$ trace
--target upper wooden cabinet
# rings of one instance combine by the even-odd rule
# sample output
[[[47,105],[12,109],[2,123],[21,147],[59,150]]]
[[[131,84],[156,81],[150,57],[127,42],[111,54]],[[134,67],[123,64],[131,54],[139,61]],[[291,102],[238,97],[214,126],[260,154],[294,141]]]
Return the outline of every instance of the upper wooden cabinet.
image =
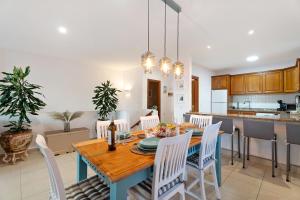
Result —
[[[247,74],[243,75],[245,76],[245,93],[251,93],[255,94],[262,93],[263,91],[263,73],[255,73],[251,74]]]
[[[245,92],[245,76],[243,75],[234,75],[230,77],[231,93],[231,95],[242,94],[246,93]]]
[[[212,79],[212,88],[213,90],[228,89],[230,88],[230,76],[228,75],[223,75],[221,76],[213,76]]]
[[[283,71],[281,70],[277,70],[273,71],[269,71],[264,73],[263,82],[263,92],[266,93],[282,93],[283,91]]]
[[[300,88],[299,87],[299,68],[297,65],[296,67],[292,67],[284,69],[284,92],[288,92],[286,93],[293,92],[298,92]]]

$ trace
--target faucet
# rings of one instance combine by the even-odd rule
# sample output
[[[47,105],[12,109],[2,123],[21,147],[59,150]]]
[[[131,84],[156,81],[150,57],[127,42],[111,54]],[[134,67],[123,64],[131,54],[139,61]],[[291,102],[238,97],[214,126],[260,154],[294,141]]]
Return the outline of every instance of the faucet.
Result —
[[[251,101],[247,100],[248,101],[244,101],[244,104],[248,103],[249,107],[248,105],[249,110],[251,107]]]

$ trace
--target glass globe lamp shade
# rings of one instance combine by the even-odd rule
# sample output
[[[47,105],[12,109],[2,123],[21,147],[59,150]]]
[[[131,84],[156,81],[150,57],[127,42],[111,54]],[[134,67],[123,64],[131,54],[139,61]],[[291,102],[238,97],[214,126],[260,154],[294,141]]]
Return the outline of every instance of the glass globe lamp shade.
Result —
[[[146,52],[146,53],[141,56],[141,64],[144,69],[145,74],[153,73],[152,72],[153,67],[155,67],[155,58],[154,54],[149,51]]]
[[[181,79],[183,77],[184,71],[184,64],[179,61],[175,62],[173,66],[174,70],[175,79]]]
[[[165,57],[161,58],[159,63],[160,69],[163,75],[164,77],[165,75],[165,77],[169,75],[172,69],[172,63],[171,59],[168,58],[168,57]]]

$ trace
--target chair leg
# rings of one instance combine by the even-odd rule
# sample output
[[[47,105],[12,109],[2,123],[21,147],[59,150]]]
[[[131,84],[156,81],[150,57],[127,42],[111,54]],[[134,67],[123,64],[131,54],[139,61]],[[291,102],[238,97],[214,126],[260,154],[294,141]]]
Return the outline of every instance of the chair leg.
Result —
[[[246,136],[243,136],[243,168],[245,168],[245,164],[246,150]]]
[[[205,171],[201,170],[200,175],[200,182],[201,192],[202,200],[206,200],[205,186],[204,179],[205,181],[204,176],[204,172]]]
[[[277,136],[276,133],[274,137],[275,141],[275,168],[279,167],[278,166],[278,162],[277,149]]]
[[[250,151],[249,153],[250,149],[250,137],[247,137],[247,160],[250,160],[250,156],[249,158]]]
[[[180,200],[185,200],[185,190],[183,185],[179,192],[180,194]]]
[[[238,158],[241,158],[240,143],[240,131],[241,130],[237,129],[238,141]]]
[[[286,171],[286,181],[289,182],[290,182],[290,176],[289,178],[290,175],[290,171],[291,167],[290,164],[291,166],[290,161],[290,144],[287,144],[287,156]]]
[[[220,200],[221,198],[221,196],[219,188],[217,178],[216,169],[215,162],[212,167],[213,169],[214,183],[215,190],[217,199]]]
[[[234,136],[235,135],[231,134],[231,165],[233,165],[233,155],[234,151],[233,153],[234,144],[232,143],[234,143],[233,139],[234,141]]]
[[[275,141],[272,141],[272,177],[275,177]]]

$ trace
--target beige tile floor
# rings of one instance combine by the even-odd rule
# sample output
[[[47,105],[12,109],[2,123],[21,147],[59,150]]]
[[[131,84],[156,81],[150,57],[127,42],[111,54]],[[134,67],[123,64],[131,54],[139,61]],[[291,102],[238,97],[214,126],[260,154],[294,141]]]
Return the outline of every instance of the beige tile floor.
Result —
[[[271,178],[271,170],[270,161],[257,158],[251,158],[251,161],[247,163],[247,169],[242,169],[242,164],[240,160],[236,161],[232,167],[230,164],[229,157],[226,151],[223,151],[222,170],[222,181],[221,194],[223,200],[296,200],[300,200],[300,174],[299,170],[294,168],[292,175],[292,180],[289,184],[285,180],[285,172],[283,165],[276,171],[276,178]],[[0,200],[48,200],[49,185],[47,168],[41,155],[38,151],[32,151],[27,161],[19,162],[15,165],[8,166],[0,163]],[[76,162],[75,153],[61,155],[56,157],[57,162],[61,172],[65,186],[75,183],[76,171]],[[206,188],[208,199],[215,199],[213,187],[209,186]],[[196,186],[192,189],[196,193],[200,194],[200,188]],[[189,173],[189,182],[194,179],[193,173]],[[88,173],[90,176],[94,174],[90,169]],[[187,199],[194,199],[192,198],[187,195]]]

